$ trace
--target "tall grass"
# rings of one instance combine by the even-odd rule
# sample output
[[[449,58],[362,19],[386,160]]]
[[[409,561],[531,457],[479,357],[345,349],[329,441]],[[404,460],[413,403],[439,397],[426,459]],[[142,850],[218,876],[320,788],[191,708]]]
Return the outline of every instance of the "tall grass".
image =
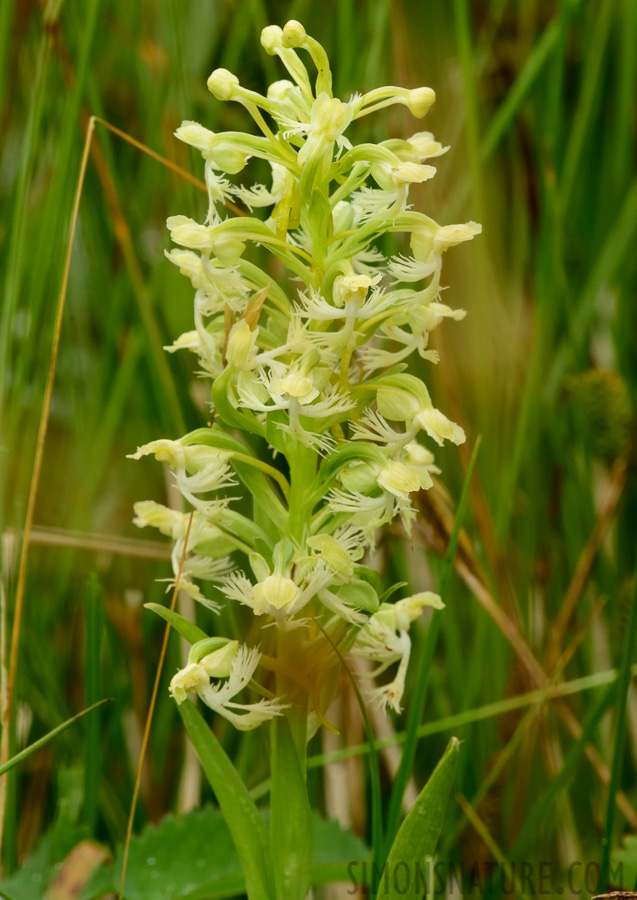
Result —
[[[225,65],[254,87],[278,76],[275,61],[255,50],[262,25],[299,17],[332,55],[340,93],[392,82],[435,87],[439,98],[425,125],[453,149],[439,161],[439,176],[420,190],[418,205],[442,223],[481,218],[485,234],[448,262],[449,302],[470,312],[463,325],[435,336],[446,345],[439,368],[426,372],[437,402],[468,430],[464,469],[478,434],[483,437],[429,677],[424,721],[428,736],[416,747],[414,778],[422,783],[451,734],[434,726],[452,716],[464,742],[456,790],[462,799],[448,812],[441,853],[467,866],[485,864],[496,848],[506,862],[550,860],[559,874],[575,859],[600,860],[603,833],[613,847],[622,831],[637,828],[635,696],[629,691],[626,753],[613,753],[620,692],[600,687],[563,696],[559,685],[618,666],[631,603],[637,515],[633,429],[637,371],[636,285],[637,179],[634,172],[637,51],[637,5],[629,0],[563,0],[559,3],[467,2],[282,2],[210,0],[23,4],[8,0],[0,6],[0,91],[3,141],[0,162],[0,254],[3,283],[0,321],[2,578],[11,622],[19,552],[75,187],[88,116],[98,115],[196,176],[199,163],[171,135],[184,117],[220,131],[244,123],[241,110],[213,102],[204,86],[212,68]],[[166,547],[143,540],[130,523],[133,499],[159,496],[167,487],[123,457],[140,443],[199,425],[206,399],[190,389],[189,360],[160,349],[190,324],[191,290],[163,259],[166,215],[204,209],[197,188],[98,125],[82,197],[29,559],[16,688],[14,751],[18,750],[101,696],[116,698],[81,728],[66,730],[51,749],[14,771],[5,822],[4,863],[8,871],[19,865],[81,783],[80,818],[98,839],[115,845],[123,837],[143,725],[161,639],[159,622],[142,613],[142,602],[162,600]],[[416,586],[431,577],[446,551],[465,473],[451,454],[444,462],[448,488],[423,497],[423,523],[403,552],[399,535],[390,535],[383,548],[388,580],[406,571]],[[164,690],[158,702],[137,827],[186,802],[183,777],[192,778],[178,715]],[[222,741],[239,766],[260,782],[259,733],[243,737],[221,730]],[[395,136],[418,128],[400,108],[384,121]],[[169,644],[166,677],[178,665],[180,648],[176,635]],[[606,814],[609,780],[620,793],[616,816]],[[514,698],[536,691],[527,714]],[[423,633],[414,655],[426,652]]]

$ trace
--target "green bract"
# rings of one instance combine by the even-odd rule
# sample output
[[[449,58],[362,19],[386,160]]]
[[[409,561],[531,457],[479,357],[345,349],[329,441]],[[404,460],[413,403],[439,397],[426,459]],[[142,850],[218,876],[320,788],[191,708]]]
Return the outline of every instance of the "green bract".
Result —
[[[441,607],[437,595],[426,593],[384,604],[360,559],[374,543],[376,531],[399,515],[408,529],[413,516],[412,495],[433,485],[434,455],[419,439],[462,443],[464,431],[434,407],[424,383],[402,370],[413,352],[435,364],[438,354],[428,349],[429,333],[445,318],[459,319],[465,314],[439,302],[442,253],[481,232],[477,224],[442,226],[408,206],[410,186],[433,178],[436,170],[427,161],[446,152],[430,133],[354,146],[346,134],[356,120],[391,104],[404,103],[416,117],[424,116],[436,97],[431,89],[379,88],[344,102],[332,96],[332,77],[324,49],[295,21],[281,29],[271,25],[261,34],[265,51],[279,57],[290,77],[270,85],[266,97],[243,87],[232,73],[218,68],[207,83],[216,100],[240,102],[251,115],[260,134],[214,133],[194,122],[185,122],[175,134],[203,154],[210,207],[204,224],[178,214],[167,221],[176,248],[167,255],[195,287],[194,327],[169,349],[188,348],[197,354],[202,372],[212,379],[213,426],[175,440],[157,440],[138,449],[135,458],[151,453],[172,468],[177,486],[194,511],[186,548],[189,517],[151,502],[136,504],[137,525],[153,525],[175,540],[173,560],[178,587],[215,610],[218,604],[206,598],[205,582],[213,582],[228,602],[248,606],[256,619],[250,641],[202,645],[170,686],[178,703],[191,691],[242,730],[297,708],[309,714],[310,731],[322,721],[336,689],[342,657],[349,653],[373,662],[375,676],[396,664],[395,675],[371,692],[374,702],[399,710],[410,651],[409,626],[425,606]],[[245,187],[232,180],[253,158],[265,160],[271,168],[271,183]],[[280,284],[250,260],[254,244],[266,249],[289,274]],[[387,232],[405,233],[412,254],[385,258],[378,245]],[[225,491],[240,484],[253,504],[252,516],[237,512]],[[256,677],[263,690],[258,702],[240,703],[234,699]],[[306,52],[318,71],[315,86],[297,50]],[[245,209],[244,215],[226,215],[229,202]],[[255,450],[268,443],[267,459]]]

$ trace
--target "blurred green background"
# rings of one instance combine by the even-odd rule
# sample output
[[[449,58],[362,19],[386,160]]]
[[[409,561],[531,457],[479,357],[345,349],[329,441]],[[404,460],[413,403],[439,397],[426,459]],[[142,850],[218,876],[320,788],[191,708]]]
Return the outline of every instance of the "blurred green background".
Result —
[[[80,160],[89,115],[97,115],[200,178],[202,160],[172,136],[182,119],[194,119],[214,130],[252,127],[239,106],[218,104],[205,89],[209,71],[223,65],[257,91],[285,73],[258,44],[261,27],[296,17],[329,51],[340,96],[390,83],[433,86],[439,99],[423,124],[399,106],[364,120],[356,136],[401,137],[425,128],[450,147],[433,181],[417,187],[414,204],[442,224],[478,220],[484,235],[445,257],[446,303],[467,309],[468,318],[434,333],[442,362],[425,372],[437,404],[467,430],[467,445],[440,453],[445,486],[422,498],[423,518],[412,543],[390,534],[380,557],[388,582],[407,575],[415,587],[435,583],[472,447],[483,438],[432,673],[424,724],[433,733],[420,741],[414,777],[420,787],[452,733],[464,739],[461,767],[441,842],[440,855],[469,869],[491,861],[551,860],[557,885],[573,860],[599,860],[603,838],[637,830],[637,695],[630,690],[624,753],[613,756],[618,697],[604,687],[620,662],[630,620],[637,514],[633,425],[637,382],[635,117],[637,86],[637,4],[632,0],[469,0],[273,2],[262,0],[109,0],[5,0],[0,7],[0,251],[2,282],[0,322],[0,517],[2,578],[10,638],[19,551]],[[181,213],[202,219],[205,197],[195,187],[97,124],[81,202],[30,553],[16,686],[16,749],[37,738],[97,697],[115,700],[32,757],[10,779],[4,838],[4,870],[13,871],[62,813],[110,847],[122,841],[162,629],[141,603],[162,600],[169,552],[130,525],[134,500],[167,496],[159,469],[124,459],[137,445],[160,436],[176,437],[205,421],[205,397],[185,354],[167,355],[161,348],[191,326],[192,288],[164,258],[166,216]],[[200,790],[174,705],[162,685],[135,827],[197,802]],[[266,773],[260,765],[262,734],[243,737],[221,730],[225,744],[254,786]],[[351,822],[366,837],[364,767],[349,770]],[[625,791],[611,829],[606,810],[609,774]],[[165,671],[165,685],[179,661],[179,641],[172,636]],[[562,697],[516,698],[548,686]],[[316,797],[328,770],[317,767]]]

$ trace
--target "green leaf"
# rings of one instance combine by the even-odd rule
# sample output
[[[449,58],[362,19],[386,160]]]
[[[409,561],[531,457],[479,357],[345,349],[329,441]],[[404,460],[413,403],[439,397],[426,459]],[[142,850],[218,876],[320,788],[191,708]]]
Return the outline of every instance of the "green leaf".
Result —
[[[231,368],[226,368],[214,381],[212,387],[212,393],[214,408],[225,424],[232,428],[236,428],[240,431],[246,431],[263,437],[266,429],[252,413],[233,405],[234,393],[232,382],[235,374]]]
[[[616,874],[621,873],[621,884],[616,885],[625,890],[634,891],[637,883],[637,835],[624,835],[621,846],[613,851],[612,855],[610,868],[614,884],[616,883]]]
[[[400,897],[420,900],[422,891],[418,892],[416,873],[419,867],[422,872],[427,857],[433,857],[440,834],[456,770],[459,742],[456,738],[452,738],[444,754],[400,828],[390,851],[381,877],[377,900],[396,900]],[[394,875],[400,868],[401,874],[400,884],[394,882]],[[410,875],[409,882],[411,889],[406,887],[406,877],[402,878],[403,870]]]
[[[340,599],[353,608],[363,609],[372,614],[378,611],[379,607],[379,601],[377,593],[374,589],[366,580],[354,579],[346,584],[336,588],[334,592]]]
[[[160,604],[154,603],[144,604],[145,608],[150,609],[166,621],[185,639],[192,644],[196,643],[209,637],[204,631],[194,624],[190,622],[178,613]]]
[[[310,871],[312,855],[312,820],[303,768],[295,743],[289,719],[285,717],[273,719],[271,729],[271,803],[270,834],[277,899],[282,900],[305,900],[310,886]],[[303,733],[307,730],[304,724]]]
[[[249,900],[271,900],[270,884],[271,880],[270,853],[268,833],[263,821],[242,780],[215,736],[193,703],[185,701],[178,708],[203,769],[214,791],[235,844],[242,866]]]
[[[149,826],[138,836],[133,837],[130,846],[124,900],[155,900],[159,896],[177,900],[216,900],[243,895],[246,889],[240,860],[227,825],[219,808],[208,807],[182,816],[167,815],[157,826]],[[364,864],[369,858],[369,849],[349,831],[342,829],[336,821],[326,821],[313,813],[312,824],[315,837],[311,881],[312,885],[349,880],[353,864]],[[105,866],[95,873],[81,896],[81,900],[100,900],[105,894],[118,890],[123,852],[120,847],[114,864]],[[51,869],[37,885],[41,890],[16,895],[16,900],[27,900],[42,895],[53,874]],[[263,825],[267,825],[267,811],[260,813]]]
[[[11,876],[0,883],[0,896],[6,900],[32,900],[44,897],[47,888],[59,870],[59,865],[77,844],[88,837],[86,827],[73,825],[66,816],[61,816],[52,826],[20,869]]]

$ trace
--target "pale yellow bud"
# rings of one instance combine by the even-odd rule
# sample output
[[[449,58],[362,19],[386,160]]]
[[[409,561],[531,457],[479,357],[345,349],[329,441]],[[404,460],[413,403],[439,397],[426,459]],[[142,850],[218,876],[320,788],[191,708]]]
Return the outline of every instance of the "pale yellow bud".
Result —
[[[410,421],[420,410],[422,405],[419,398],[410,392],[399,388],[387,387],[380,387],[377,393],[377,402],[378,410],[382,416],[395,421]]]
[[[215,167],[229,174],[236,174],[244,169],[248,159],[249,155],[241,151],[226,143],[221,144],[217,143],[214,148],[209,153],[204,152],[204,158],[210,159]]]
[[[420,118],[424,117],[435,101],[436,97],[435,92],[430,87],[422,87],[409,91],[407,98],[407,105],[410,111],[415,117]]]
[[[326,534],[321,534],[309,538],[307,542],[310,547],[318,552],[322,560],[335,572],[344,578],[350,578],[353,574],[353,566],[351,557],[345,548],[340,545],[334,537]]]
[[[347,123],[345,110],[341,101],[336,98],[324,99],[322,103],[320,97],[315,103],[312,112],[312,130],[313,134],[322,136],[327,140],[332,141],[336,140]]]
[[[295,86],[291,81],[284,79],[271,83],[267,91],[267,98],[279,103],[285,101],[291,93],[295,91]]]
[[[210,231],[208,227],[197,223],[185,216],[172,216],[167,219],[167,225],[171,232],[172,240],[176,243],[195,249],[210,249]]]
[[[175,136],[182,141],[190,145],[199,149],[203,152],[207,152],[211,150],[213,141],[215,137],[215,133],[196,122],[192,121],[184,121],[180,127],[175,131]]]
[[[209,243],[212,251],[219,261],[224,266],[233,266],[240,258],[245,250],[245,242],[233,235],[222,233],[213,237]]]
[[[226,358],[229,365],[237,368],[246,370],[251,368],[254,359],[256,342],[257,335],[257,331],[251,330],[245,319],[241,319],[233,325],[229,333],[226,351]]]
[[[337,234],[343,231],[349,230],[352,226],[354,219],[354,209],[352,204],[346,201],[339,201],[334,207],[332,212],[333,220],[334,233]]]
[[[295,20],[290,20],[285,25],[283,29],[283,46],[287,48],[298,48],[303,44],[307,36],[305,29],[301,23]]]
[[[239,642],[235,640],[227,643],[222,647],[205,656],[200,660],[200,664],[211,678],[219,678],[228,677],[231,673],[234,661],[239,651]]]
[[[287,577],[278,575],[270,575],[263,581],[254,586],[252,592],[252,600],[254,612],[258,615],[263,614],[269,606],[279,610],[289,606],[295,601],[300,594],[300,590],[293,580]]]
[[[223,68],[218,68],[212,72],[207,81],[207,85],[210,92],[219,100],[226,101],[231,99],[236,88],[239,84],[239,80],[236,75]]]
[[[265,50],[270,55],[274,55],[278,49],[282,48],[282,37],[283,33],[281,28],[276,25],[265,26],[261,33],[261,44]]]
[[[411,247],[414,258],[418,261],[425,263],[429,261],[434,247],[434,236],[431,231],[424,229],[419,229],[412,232],[411,239]]]
[[[355,491],[366,493],[374,488],[377,483],[378,466],[371,465],[366,463],[357,462],[345,467],[340,473],[340,479],[341,483],[346,490]]]

